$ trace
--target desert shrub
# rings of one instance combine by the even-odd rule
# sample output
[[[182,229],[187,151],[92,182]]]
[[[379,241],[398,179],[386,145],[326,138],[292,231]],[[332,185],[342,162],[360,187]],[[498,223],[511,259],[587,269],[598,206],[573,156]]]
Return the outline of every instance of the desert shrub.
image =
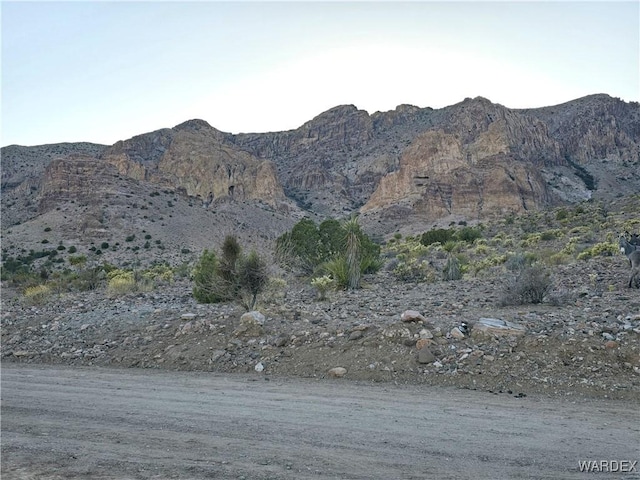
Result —
[[[506,269],[511,272],[517,272],[521,271],[525,268],[531,266],[535,262],[536,258],[535,254],[528,252],[519,252],[508,255],[504,264]]]
[[[280,277],[270,277],[268,280],[262,293],[262,298],[264,302],[269,303],[273,303],[286,298],[286,294],[287,284],[286,280]]]
[[[557,229],[553,230],[549,230],[545,231],[540,234],[540,240],[543,241],[549,241],[553,240],[562,236],[562,231]]]
[[[453,239],[455,231],[454,229],[444,229],[441,228],[437,229],[433,229],[423,233],[420,238],[420,243],[425,246],[428,246],[435,243],[445,244],[448,241]]]
[[[517,276],[508,281],[504,288],[502,297],[500,301],[501,305],[512,305],[535,304],[542,303],[545,295],[550,289],[552,285],[549,273],[542,266],[534,265],[521,270]]]
[[[205,249],[195,267],[193,273],[194,286],[193,289],[193,295],[196,300],[201,303],[217,303],[223,301],[224,299],[220,292],[221,288],[221,282],[218,276],[218,261],[215,252]]]
[[[108,273],[107,293],[111,296],[120,296],[137,291],[137,287],[133,272],[120,270],[116,270]]]
[[[539,233],[530,233],[524,237],[520,243],[520,247],[526,248],[535,246],[540,242],[541,238],[541,234]]]
[[[131,242],[135,240],[135,234],[134,234],[127,236],[125,239],[126,242]]]
[[[173,282],[174,278],[174,271],[169,265],[165,264],[158,264],[145,271],[144,275],[152,279],[156,282],[167,283]]]
[[[276,258],[281,265],[310,274],[322,270],[325,263],[333,260],[338,257],[347,257],[351,253],[351,264],[353,279],[358,275],[358,271],[363,274],[377,272],[384,265],[380,259],[380,247],[367,235],[362,231],[355,218],[341,224],[335,219],[324,220],[318,227],[311,219],[303,219],[294,226],[291,231],[284,234],[276,240]]]
[[[480,228],[474,227],[468,227],[466,226],[459,230],[455,233],[455,237],[459,240],[471,244],[478,239],[482,238],[482,233]]]
[[[477,244],[477,245],[474,250],[475,255],[487,255],[490,251],[489,247],[485,244]]]
[[[314,278],[311,280],[311,284],[318,292],[320,300],[325,300],[327,291],[330,289],[333,283],[333,279],[328,275],[323,276]]]
[[[556,217],[555,215],[556,220],[560,221],[565,220],[569,217],[569,215],[566,209],[559,209],[556,213]]]
[[[254,308],[258,296],[264,289],[268,282],[267,267],[263,259],[254,250],[248,255],[243,255],[241,247],[235,236],[227,236],[223,242],[221,256],[217,257],[215,253],[205,250],[197,263],[193,273],[194,281],[193,295],[196,300],[202,303],[217,303],[227,301],[238,301],[246,308],[250,310]]]
[[[77,252],[77,247],[73,246],[70,246],[67,251],[69,252],[67,253],[73,254]]]
[[[71,256],[67,259],[72,266],[76,266],[81,267],[85,265],[88,258],[84,255],[79,255],[77,256]],[[71,248],[68,250],[71,251]]]
[[[451,254],[447,260],[447,261],[443,270],[443,280],[447,281],[458,280],[462,278],[462,271],[459,259]]]
[[[73,287],[80,291],[89,291],[98,289],[98,288],[105,279],[105,273],[103,269],[99,267],[92,267],[80,271],[72,280]]]
[[[415,282],[435,281],[437,274],[428,261],[430,255],[438,244],[427,246],[423,245],[418,239],[411,237],[405,237],[404,242],[398,242],[386,246],[383,256],[393,259],[387,263],[386,270],[392,272],[395,277],[400,281]]]
[[[26,303],[30,305],[38,305],[44,303],[50,296],[52,292],[51,287],[46,284],[34,285],[36,286],[27,287],[24,292],[24,298]]]
[[[327,273],[333,280],[337,288],[347,289],[349,283],[349,270],[345,257],[337,257],[324,263],[321,270]]]
[[[436,274],[428,261],[413,258],[398,262],[393,270],[393,274],[398,280],[406,282],[434,282],[436,278]]]
[[[607,242],[603,242],[597,244],[592,247],[585,250],[580,253],[577,257],[579,260],[583,260],[598,256],[611,256],[619,253],[619,248],[616,244]]]

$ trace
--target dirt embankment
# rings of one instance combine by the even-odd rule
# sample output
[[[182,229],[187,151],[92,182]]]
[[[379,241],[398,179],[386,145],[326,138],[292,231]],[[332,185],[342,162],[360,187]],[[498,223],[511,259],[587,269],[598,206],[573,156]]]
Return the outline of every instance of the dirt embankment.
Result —
[[[317,301],[315,292],[306,285],[289,285],[285,294],[265,298],[259,308],[264,316],[242,320],[243,309],[233,305],[199,305],[192,299],[189,282],[177,283],[164,290],[112,299],[99,292],[66,294],[43,305],[28,307],[3,291],[2,333],[2,362],[111,366],[246,373],[262,376],[277,375],[319,378],[343,374],[345,379],[410,384],[450,385],[517,396],[538,393],[553,395],[640,399],[640,297],[636,289],[605,290],[582,285],[589,272],[579,265],[560,267],[557,273],[561,286],[575,293],[575,300],[564,305],[528,305],[516,307],[499,307],[500,284],[497,280],[477,278],[429,284],[399,283],[383,272],[366,280],[364,289],[353,292],[332,292],[326,301]],[[482,331],[482,318],[514,324],[517,330]],[[605,286],[623,281],[603,266],[599,274]],[[412,321],[403,321],[402,313],[412,309],[423,315]]]

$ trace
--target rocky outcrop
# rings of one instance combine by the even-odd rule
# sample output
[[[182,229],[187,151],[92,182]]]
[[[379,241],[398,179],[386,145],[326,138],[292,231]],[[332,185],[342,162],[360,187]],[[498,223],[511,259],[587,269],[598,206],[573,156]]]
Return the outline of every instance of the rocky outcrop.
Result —
[[[38,192],[38,213],[44,213],[66,202],[73,202],[78,206],[99,206],[116,201],[116,198],[126,195],[138,186],[133,180],[121,177],[116,167],[99,159],[86,155],[76,154],[54,160],[45,169]]]
[[[521,110],[524,115],[538,119],[545,123],[551,137],[558,141],[562,156],[574,162],[587,165],[595,161],[603,160],[635,163],[640,161],[640,105],[636,102],[627,102],[602,94],[589,96],[559,105],[535,109]]]
[[[143,180],[163,186],[180,189],[190,196],[198,197],[206,203],[221,199],[258,200],[275,207],[285,201],[285,196],[277,176],[275,168],[271,161],[257,158],[246,151],[240,150],[225,140],[225,135],[201,120],[191,120],[171,129],[161,130],[116,143],[102,155],[103,160],[115,166],[119,172],[137,180]]]
[[[361,211],[366,212],[403,205],[431,221],[449,215],[458,215],[471,219],[479,219],[491,214],[509,212],[519,212],[544,205],[550,201],[544,180],[538,172],[539,167],[563,164],[558,143],[549,137],[545,125],[539,120],[525,117],[481,98],[463,102],[448,111],[444,128],[428,130],[418,136],[405,150],[400,161],[400,169],[383,177],[376,190]]]

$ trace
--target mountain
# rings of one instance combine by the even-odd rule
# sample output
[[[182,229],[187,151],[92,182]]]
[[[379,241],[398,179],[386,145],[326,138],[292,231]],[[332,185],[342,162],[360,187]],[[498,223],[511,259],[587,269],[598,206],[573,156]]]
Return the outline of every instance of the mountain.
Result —
[[[640,191],[640,181],[636,173],[640,163],[640,106],[599,93],[554,106],[532,109],[510,109],[478,96],[438,110],[401,104],[395,110],[370,114],[351,105],[336,106],[291,131],[234,135],[217,130],[202,120],[190,120],[174,127],[142,134],[109,146],[85,143],[45,145],[34,147],[10,146],[2,148],[2,226],[4,239],[33,246],[41,236],[38,230],[52,224],[80,243],[108,237],[114,241],[123,236],[117,232],[154,231],[154,238],[178,247],[182,243],[199,250],[227,232],[239,232],[256,244],[274,238],[304,215],[341,217],[358,212],[366,229],[383,236],[399,231],[417,233],[438,224],[469,222],[592,199],[605,200]]]

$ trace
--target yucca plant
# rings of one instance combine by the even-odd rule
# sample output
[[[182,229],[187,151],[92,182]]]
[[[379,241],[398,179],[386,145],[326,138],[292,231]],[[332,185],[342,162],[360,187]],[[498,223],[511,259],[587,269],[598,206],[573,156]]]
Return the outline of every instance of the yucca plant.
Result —
[[[347,268],[348,282],[348,289],[356,289],[360,287],[361,273],[360,263],[361,259],[361,254],[360,227],[357,220],[357,217],[353,216],[350,220],[346,221],[343,227],[345,232],[345,256]]]

